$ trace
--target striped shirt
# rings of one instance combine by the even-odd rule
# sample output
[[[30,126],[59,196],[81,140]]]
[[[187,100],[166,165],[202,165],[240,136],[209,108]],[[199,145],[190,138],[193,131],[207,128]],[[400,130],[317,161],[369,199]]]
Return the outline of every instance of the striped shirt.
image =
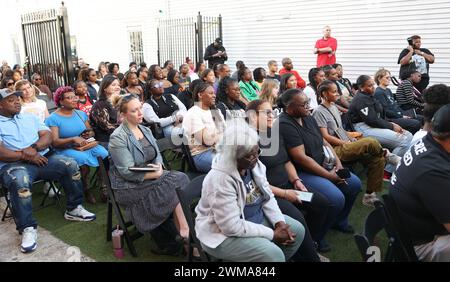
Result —
[[[415,92],[416,91],[411,81],[407,80],[403,80],[402,82],[397,89],[395,98],[397,101],[400,107],[404,110],[408,110],[412,108],[423,108],[425,104],[421,102]]]

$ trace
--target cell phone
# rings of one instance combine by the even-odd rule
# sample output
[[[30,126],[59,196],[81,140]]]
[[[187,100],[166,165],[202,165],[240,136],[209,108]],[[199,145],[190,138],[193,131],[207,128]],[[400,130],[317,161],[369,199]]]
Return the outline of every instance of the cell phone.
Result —
[[[351,177],[351,175],[349,169],[345,168],[344,168],[342,169],[341,169],[337,171],[336,172],[337,175],[342,179],[347,179]]]
[[[310,192],[298,191],[296,191],[297,195],[297,197],[300,201],[305,202],[311,202],[314,194]]]

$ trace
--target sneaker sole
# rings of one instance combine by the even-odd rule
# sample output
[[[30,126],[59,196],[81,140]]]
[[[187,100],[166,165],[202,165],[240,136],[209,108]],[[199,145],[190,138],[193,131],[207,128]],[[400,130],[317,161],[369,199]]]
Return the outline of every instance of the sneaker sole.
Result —
[[[64,217],[66,220],[73,221],[79,221],[83,222],[92,221],[96,219],[96,217],[95,216],[90,218],[83,218],[72,216],[68,214],[65,214]]]
[[[36,243],[31,247],[27,248],[23,248],[21,245],[21,252],[24,253],[29,253],[34,251],[34,249],[35,251],[37,247],[37,243]]]

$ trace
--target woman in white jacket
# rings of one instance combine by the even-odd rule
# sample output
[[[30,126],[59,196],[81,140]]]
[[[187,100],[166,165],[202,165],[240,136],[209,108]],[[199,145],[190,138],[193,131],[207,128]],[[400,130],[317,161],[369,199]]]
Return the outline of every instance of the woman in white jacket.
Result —
[[[197,215],[195,229],[204,250],[215,257],[226,260],[252,262],[267,262],[293,260],[304,237],[304,227],[297,221],[282,214],[266,179],[266,172],[265,167],[258,159],[259,155],[258,138],[256,131],[252,129],[243,121],[233,120],[232,124],[228,125],[223,138],[217,147],[217,154],[213,161],[212,168],[204,180],[203,184],[202,195],[196,210]]]

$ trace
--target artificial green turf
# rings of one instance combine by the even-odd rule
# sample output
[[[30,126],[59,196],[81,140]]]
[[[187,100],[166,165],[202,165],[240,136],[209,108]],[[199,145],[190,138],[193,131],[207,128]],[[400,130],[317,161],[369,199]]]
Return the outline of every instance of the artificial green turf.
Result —
[[[92,222],[74,222],[66,221],[63,217],[63,212],[55,205],[33,212],[40,225],[48,230],[55,236],[70,245],[79,247],[83,253],[98,261],[185,261],[185,257],[180,256],[178,257],[155,255],[150,251],[152,244],[150,236],[146,235],[134,242],[139,256],[133,259],[126,246],[124,246],[125,258],[120,260],[116,259],[113,255],[112,243],[106,241],[106,221],[107,205],[99,201],[96,205],[85,204],[84,206],[90,211],[96,213],[97,219]],[[332,248],[331,252],[323,254],[333,262],[361,262],[361,257],[351,234],[345,234],[331,230],[328,234],[326,238]],[[372,209],[364,206],[361,201],[364,191],[362,191],[355,202],[354,206],[350,215],[350,223],[354,228],[357,233],[363,230],[364,221],[367,215]],[[35,187],[33,195],[33,202],[34,206],[38,206],[43,196],[41,187]],[[387,244],[387,240],[385,236],[380,236],[379,240],[383,258],[383,250]],[[365,189],[365,175],[361,171],[357,171],[359,176],[363,181],[363,189]],[[51,203],[53,199],[48,199],[46,203]],[[386,188],[383,192],[387,192]],[[97,194],[99,189],[96,189]]]

